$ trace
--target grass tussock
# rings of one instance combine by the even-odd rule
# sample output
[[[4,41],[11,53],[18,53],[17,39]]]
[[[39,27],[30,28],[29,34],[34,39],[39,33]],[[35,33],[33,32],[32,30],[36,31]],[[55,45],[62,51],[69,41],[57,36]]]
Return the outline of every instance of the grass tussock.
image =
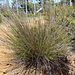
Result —
[[[64,75],[69,75],[67,70],[61,68],[61,64],[60,63],[62,63],[64,66],[67,66],[63,63],[62,62],[62,59],[61,62],[58,61],[57,62],[58,57],[60,57],[65,53],[66,53],[68,45],[69,45],[69,41],[70,41],[68,37],[67,31],[68,31],[67,29],[60,25],[55,25],[54,23],[46,24],[44,23],[42,26],[40,22],[37,22],[36,25],[32,26],[30,26],[27,22],[25,23],[22,22],[18,17],[14,16],[9,22],[9,28],[7,25],[7,32],[4,28],[2,29],[1,29],[4,33],[7,39],[2,39],[1,37],[1,40],[5,42],[6,47],[9,49],[11,49],[15,51],[15,55],[19,58],[20,58],[24,65],[24,66],[18,68],[22,68],[21,69],[18,73],[19,75],[23,74],[25,75],[33,72],[34,70],[35,74],[33,75],[41,75],[39,74],[41,71],[42,75],[52,75],[50,74],[56,75],[56,74],[58,72],[60,73],[58,74],[57,75],[61,74],[60,75],[64,74],[65,73],[61,70],[65,70],[66,72],[66,74]],[[10,31],[8,34],[8,30]],[[54,69],[57,68],[56,70]],[[19,67],[19,64],[18,65]]]

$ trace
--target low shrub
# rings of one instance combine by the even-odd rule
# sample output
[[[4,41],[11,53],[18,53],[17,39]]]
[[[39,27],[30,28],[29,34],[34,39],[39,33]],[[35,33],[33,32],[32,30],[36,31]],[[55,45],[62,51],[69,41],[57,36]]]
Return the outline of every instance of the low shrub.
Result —
[[[12,14],[12,12],[7,10],[6,10],[2,12],[3,16],[9,18]]]
[[[2,17],[0,15],[0,24],[2,21]]]
[[[1,29],[6,35],[7,39],[3,39],[1,38],[5,43],[6,47],[9,49],[11,49],[15,51],[15,55],[17,55],[17,57],[21,59],[21,62],[23,62],[21,65],[23,64],[25,66],[19,67],[19,65],[21,64],[17,64],[19,68],[21,68],[21,70],[19,72],[19,74],[29,74],[33,72],[36,73],[33,75],[37,75],[36,74],[41,72],[42,74],[43,75],[50,75],[51,72],[54,75],[59,71],[59,74],[56,74],[58,75],[60,74],[61,75],[65,73],[61,70],[65,70],[60,68],[62,67],[61,66],[60,62],[59,62],[55,61],[57,60],[59,56],[60,57],[65,53],[66,53],[68,45],[69,45],[69,41],[70,41],[68,37],[67,31],[68,30],[64,28],[64,27],[60,25],[56,25],[51,23],[47,25],[48,24],[43,24],[42,26],[40,22],[35,23],[37,24],[33,26],[30,26],[29,24],[21,22],[21,20],[15,16],[14,16],[12,20],[9,22],[9,26],[7,30],[10,30],[9,34],[5,29]],[[66,71],[65,69],[66,73],[65,75],[69,75],[67,69]],[[64,67],[66,66],[63,62],[61,63],[65,66]],[[56,64],[54,63],[56,62]]]
[[[56,7],[50,11],[45,12],[44,15],[46,20],[54,22],[58,25],[62,25],[69,26],[71,21],[75,20],[74,19],[75,12],[73,8],[74,7],[68,7],[70,6],[66,7],[68,6],[64,7]]]

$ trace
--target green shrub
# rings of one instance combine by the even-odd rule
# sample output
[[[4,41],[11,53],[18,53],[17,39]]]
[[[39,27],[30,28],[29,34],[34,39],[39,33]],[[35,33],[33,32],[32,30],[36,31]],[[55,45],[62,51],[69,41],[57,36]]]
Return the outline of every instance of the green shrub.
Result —
[[[0,24],[2,21],[2,17],[0,15]]]
[[[28,4],[30,8],[30,10],[33,14],[34,12],[34,4],[32,3],[28,3]]]
[[[50,11],[45,12],[45,14],[44,15],[46,20],[54,22],[59,25],[63,25],[68,26],[70,25],[70,22],[74,20],[75,11],[74,11],[73,7],[68,7],[70,6],[66,7],[68,6],[64,7],[59,7],[61,8],[57,7],[54,9],[53,9]]]
[[[24,72],[25,74],[29,72],[29,73],[32,72],[28,69],[32,69],[30,70],[35,71],[35,74],[36,75],[36,73],[42,71],[40,72],[44,75],[46,74],[47,75],[49,75],[50,71],[50,66],[53,67],[52,65],[54,64],[54,61],[52,61],[57,59],[57,57],[59,57],[65,53],[66,53],[69,42],[69,39],[67,34],[67,30],[63,28],[65,27],[57,25],[51,23],[50,25],[45,24],[43,25],[42,26],[40,22],[36,23],[36,25],[32,26],[31,27],[28,23],[24,23],[19,20],[21,19],[18,19],[15,15],[12,20],[9,23],[10,27],[9,25],[8,30],[10,30],[9,34],[5,29],[2,29],[2,30],[6,35],[7,39],[3,39],[4,42],[5,40],[6,47],[9,49],[11,49],[15,51],[17,56],[17,57],[21,58],[22,62],[24,62],[24,64],[25,66],[21,69],[23,69],[22,73]],[[58,64],[54,66],[56,66],[57,68],[57,65],[60,70],[58,71],[61,71],[61,69]],[[26,70],[24,69],[23,68],[26,68]],[[53,71],[55,72],[57,71],[54,71],[54,68]],[[48,72],[45,73],[45,71],[46,71]],[[43,72],[44,70],[44,73]]]
[[[12,12],[10,11],[4,10],[6,11],[2,12],[3,16],[9,18],[12,14]]]

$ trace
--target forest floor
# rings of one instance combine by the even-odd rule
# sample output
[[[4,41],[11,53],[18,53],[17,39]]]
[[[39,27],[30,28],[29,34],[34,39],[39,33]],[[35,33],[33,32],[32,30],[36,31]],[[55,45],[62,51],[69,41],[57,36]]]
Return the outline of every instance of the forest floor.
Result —
[[[16,65],[11,63],[10,62],[15,59],[14,57],[9,55],[9,53],[13,53],[13,51],[11,50],[6,49],[5,46],[2,46],[3,42],[0,41],[0,75],[7,75],[12,72],[9,70],[11,69]],[[73,73],[70,75],[75,75],[75,53],[71,52],[70,52],[68,56],[68,60],[70,61],[70,66],[69,64],[70,69],[70,73]],[[3,33],[4,32],[0,31],[0,37],[4,38]],[[0,25],[0,27],[1,27],[1,26]],[[5,27],[5,26],[4,25],[4,27]],[[8,53],[8,54],[7,55],[7,53]],[[7,72],[8,71],[10,72]]]

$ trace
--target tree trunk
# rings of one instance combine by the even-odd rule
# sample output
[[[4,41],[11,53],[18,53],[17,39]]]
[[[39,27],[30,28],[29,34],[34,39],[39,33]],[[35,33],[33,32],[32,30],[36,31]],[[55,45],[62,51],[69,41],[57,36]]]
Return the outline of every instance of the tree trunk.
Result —
[[[6,0],[7,10],[9,10],[9,0]]]
[[[16,1],[16,7],[17,15],[19,13],[18,8],[18,4],[17,0]]]

